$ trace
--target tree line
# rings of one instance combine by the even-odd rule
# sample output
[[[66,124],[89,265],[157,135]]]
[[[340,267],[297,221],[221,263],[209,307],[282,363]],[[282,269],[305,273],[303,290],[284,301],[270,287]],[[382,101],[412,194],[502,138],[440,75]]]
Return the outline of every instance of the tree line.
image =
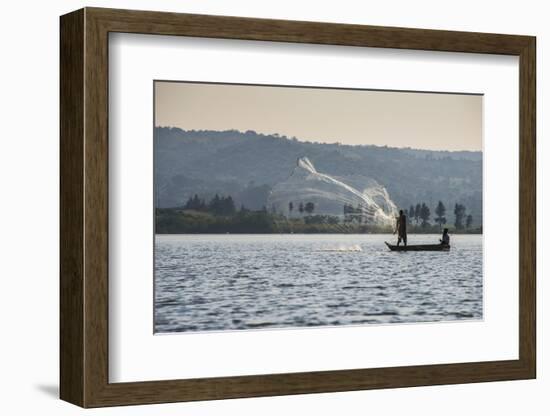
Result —
[[[310,215],[314,212],[315,208],[315,204],[312,202],[308,202],[304,204],[303,202],[300,202],[297,209],[300,214],[306,213]],[[294,204],[291,200],[288,205],[289,212],[289,216],[291,215],[294,209]]]
[[[404,210],[408,218],[408,222],[412,225],[414,220],[415,224],[425,228],[430,224],[431,212],[426,203],[422,202],[415,205],[411,205],[408,211]],[[472,215],[467,213],[465,205],[459,203],[455,203],[453,214],[454,214],[454,226],[456,230],[462,230],[471,228],[473,221]],[[438,201],[435,211],[434,222],[439,225],[440,229],[447,224],[447,209],[442,201]]]
[[[275,206],[269,213],[265,206],[259,210],[251,210],[242,205],[238,210],[233,197],[216,194],[210,199],[201,198],[196,194],[187,199],[186,203],[178,208],[157,209],[157,230],[162,233],[183,232],[284,232],[288,227],[291,232],[352,232],[368,232],[375,229],[379,232],[383,232],[385,227],[381,228],[367,222],[369,208],[361,205],[343,204],[343,216],[333,215],[321,215],[315,212],[318,207],[312,202],[298,202],[292,201],[288,203],[288,218],[284,213],[275,211]],[[404,210],[409,225],[418,227],[414,232],[435,232],[434,227],[438,225],[440,229],[451,221],[448,211],[442,201],[438,201],[433,213],[424,201]],[[455,231],[473,232],[473,218],[464,205],[456,202],[453,210]],[[291,216],[296,210],[301,216]]]
[[[188,199],[186,203],[183,207],[183,209],[211,213],[215,215],[233,215],[237,212],[233,198],[230,196],[220,196],[216,193],[214,197],[208,202],[206,200],[202,199],[196,194]]]
[[[247,209],[243,204],[238,211],[232,196],[221,196],[217,194],[208,201],[198,196],[198,194],[188,198],[187,202],[183,205],[182,209],[186,210],[190,210],[207,213],[220,216],[229,216],[237,214],[237,212],[251,212],[251,210]],[[312,202],[300,203],[298,204],[297,211],[301,214],[307,213],[306,214],[311,215],[315,210],[315,204]],[[294,202],[290,201],[288,207],[290,215],[295,208]],[[260,211],[266,212],[268,209],[264,206]]]
[[[354,221],[360,224],[367,223],[367,218],[364,214],[366,213],[366,209],[360,204],[355,207],[351,204],[344,204],[343,208],[344,218],[344,222],[352,222]]]
[[[355,207],[351,204],[346,204],[343,205],[344,222],[350,222],[354,221],[360,223],[367,223],[366,218],[364,215],[366,212],[365,208],[360,204]],[[315,204],[312,202],[305,202],[307,203],[300,202],[297,209],[300,214],[306,213],[310,216],[314,213],[315,209]],[[338,223],[338,217],[331,215],[319,215],[315,217],[321,218],[325,218],[332,217],[330,223]],[[294,201],[290,201],[288,205],[289,216],[290,218],[295,207]]]

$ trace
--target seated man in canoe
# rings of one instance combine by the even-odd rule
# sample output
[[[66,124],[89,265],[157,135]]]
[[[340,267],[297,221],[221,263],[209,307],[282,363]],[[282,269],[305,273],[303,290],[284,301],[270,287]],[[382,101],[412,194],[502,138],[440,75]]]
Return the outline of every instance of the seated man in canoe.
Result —
[[[440,240],[441,245],[450,246],[450,237],[448,233],[448,228],[444,228],[443,232],[442,237]]]
[[[399,212],[399,217],[397,217],[396,228],[394,234],[397,232],[398,236],[397,246],[399,246],[402,240],[404,244],[404,246],[407,246],[407,218],[402,209]]]

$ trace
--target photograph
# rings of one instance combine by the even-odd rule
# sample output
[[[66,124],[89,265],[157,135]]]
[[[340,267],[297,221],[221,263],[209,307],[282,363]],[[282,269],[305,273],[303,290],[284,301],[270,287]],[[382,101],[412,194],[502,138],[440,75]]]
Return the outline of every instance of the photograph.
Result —
[[[155,80],[153,110],[154,196],[154,334],[335,327],[472,321],[483,319],[483,93],[384,90],[292,85],[233,84],[182,80]]]

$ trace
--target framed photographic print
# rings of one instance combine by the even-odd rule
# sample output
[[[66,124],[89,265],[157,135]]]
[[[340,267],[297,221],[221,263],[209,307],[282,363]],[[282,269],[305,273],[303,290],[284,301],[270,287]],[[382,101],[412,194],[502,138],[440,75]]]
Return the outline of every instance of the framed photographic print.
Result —
[[[85,407],[92,407],[525,379],[536,376],[535,293],[535,159],[535,37],[89,8],[61,16],[61,399]]]

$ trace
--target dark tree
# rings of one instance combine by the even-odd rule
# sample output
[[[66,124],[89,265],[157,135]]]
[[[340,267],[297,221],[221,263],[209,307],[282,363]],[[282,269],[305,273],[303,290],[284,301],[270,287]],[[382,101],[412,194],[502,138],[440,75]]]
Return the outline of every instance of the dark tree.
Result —
[[[454,224],[455,228],[459,230],[464,228],[464,222],[466,210],[465,206],[461,204],[456,203],[454,208],[455,222]]]
[[[193,197],[190,197],[184,207],[184,209],[203,211],[207,210],[206,209],[206,205],[204,201],[205,200],[200,199],[196,193]]]
[[[354,210],[352,205],[349,205],[346,203],[343,208],[344,216],[344,222],[350,222],[352,218],[353,210]]]
[[[415,215],[415,209],[413,205],[411,205],[408,212],[407,217],[408,222],[411,226]]]
[[[302,202],[300,202],[298,210],[300,213],[301,215],[304,211],[304,206]]]
[[[359,224],[362,224],[366,218],[364,218],[363,213],[364,212],[363,207],[361,204],[358,204],[356,208],[355,207],[356,219]]]
[[[472,226],[473,220],[473,218],[471,214],[469,214],[466,219],[466,228],[468,229]]]
[[[288,206],[289,212],[289,216],[291,215],[293,210],[294,206],[292,201],[290,201]]]
[[[436,218],[435,217],[435,222],[439,224],[439,227],[441,231],[442,225],[446,224],[446,216],[445,218],[446,209],[442,201],[439,201],[437,206],[435,210]]]
[[[207,211],[215,215],[226,216],[230,216],[235,214],[237,210],[233,198],[230,196],[224,197],[217,194],[209,202],[207,206],[204,201],[198,201],[198,202],[193,199],[192,205],[194,210],[195,209],[203,211]]]
[[[207,205],[204,199],[196,201],[195,201],[193,202],[197,204],[197,206],[198,207],[194,208],[200,211],[207,211],[208,209]],[[195,196],[196,198],[198,197],[196,196]]]
[[[314,203],[312,202],[307,202],[304,208],[304,209],[308,214],[312,214],[315,208]]]
[[[200,209],[200,208],[204,203],[205,205],[204,201],[200,200],[197,194],[195,194],[193,198],[191,206],[193,207],[190,209]]]
[[[190,196],[183,208],[186,209],[191,209],[192,204],[193,200]]]
[[[214,198],[211,199],[208,205],[208,210],[213,213],[216,214],[218,214],[221,208],[221,199],[217,193],[216,193],[214,197]]]
[[[422,203],[420,210],[420,218],[422,221],[421,225],[423,226],[421,227],[426,227],[429,223],[430,214],[430,210],[428,206],[424,203]]]
[[[418,225],[419,221],[419,220],[421,217],[421,207],[420,203],[417,203],[416,208],[415,206],[414,216],[416,224]]]
[[[228,197],[222,199],[222,206],[223,208],[222,215],[234,215],[236,211],[236,209],[234,201],[232,197],[228,195]]]

